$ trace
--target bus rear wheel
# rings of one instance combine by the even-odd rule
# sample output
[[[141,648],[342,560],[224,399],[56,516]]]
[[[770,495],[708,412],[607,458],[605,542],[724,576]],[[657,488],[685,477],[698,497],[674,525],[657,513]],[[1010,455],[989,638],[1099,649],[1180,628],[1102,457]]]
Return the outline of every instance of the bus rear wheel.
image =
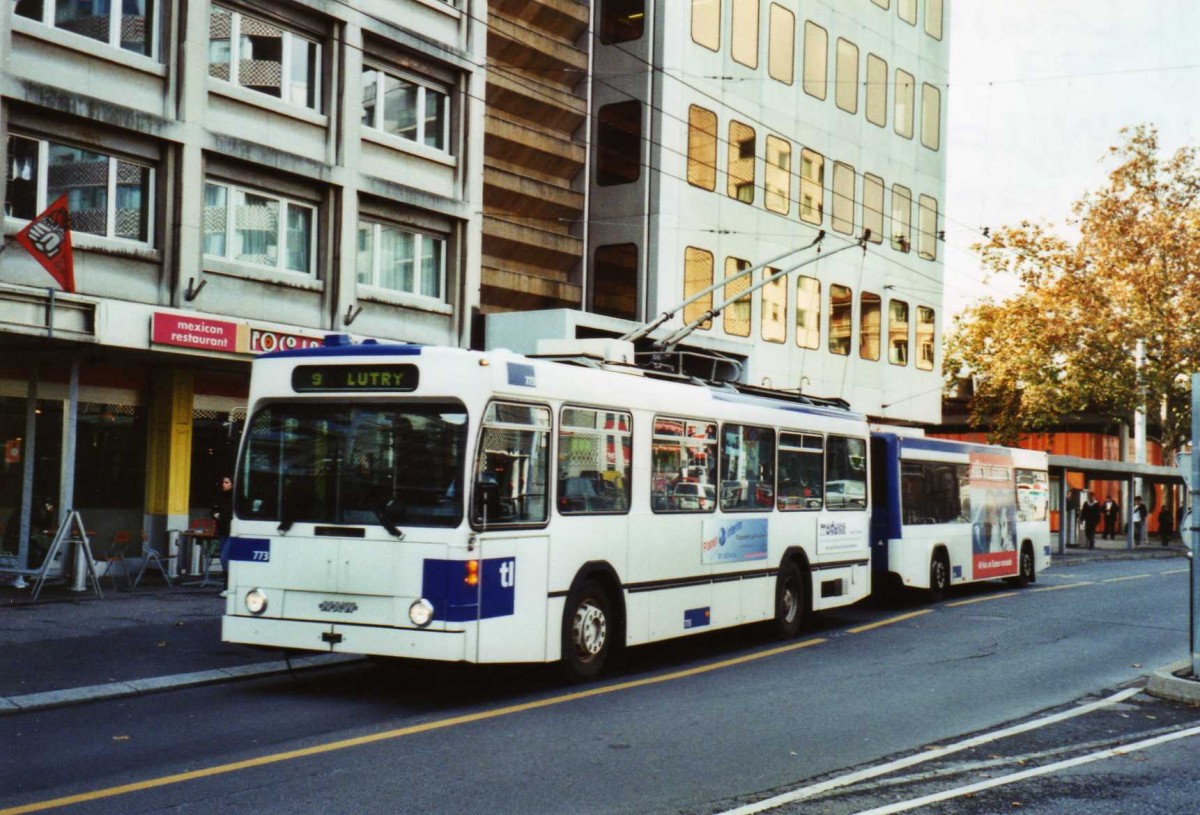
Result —
[[[926,592],[928,602],[937,602],[943,598],[949,585],[949,565],[948,560],[944,552],[939,551],[935,553],[931,560],[930,569],[929,587]]]
[[[608,596],[600,585],[592,581],[584,583],[568,597],[563,626],[562,668],[569,681],[583,681],[593,678],[602,672],[612,649],[611,641],[613,630]]]
[[[781,567],[777,577],[774,629],[776,637],[780,639],[790,639],[798,635],[803,623],[805,599],[803,574],[794,562],[790,561]]]

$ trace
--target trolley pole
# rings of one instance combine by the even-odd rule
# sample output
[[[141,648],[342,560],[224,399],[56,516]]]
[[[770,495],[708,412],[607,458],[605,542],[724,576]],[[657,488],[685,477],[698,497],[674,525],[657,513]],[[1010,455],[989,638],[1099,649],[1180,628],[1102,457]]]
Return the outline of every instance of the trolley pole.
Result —
[[[1197,610],[1200,606],[1200,570],[1197,566],[1197,555],[1200,551],[1200,373],[1193,373],[1191,384],[1191,398],[1192,404],[1191,425],[1192,453],[1190,457],[1190,482],[1188,486],[1190,497],[1189,525],[1187,543],[1190,549],[1190,646],[1193,678],[1200,676],[1200,620],[1197,615]]]

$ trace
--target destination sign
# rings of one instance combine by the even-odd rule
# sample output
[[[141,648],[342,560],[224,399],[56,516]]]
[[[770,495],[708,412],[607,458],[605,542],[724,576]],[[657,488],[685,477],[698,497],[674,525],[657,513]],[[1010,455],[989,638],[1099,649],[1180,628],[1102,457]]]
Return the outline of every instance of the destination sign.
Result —
[[[295,368],[292,375],[292,387],[295,392],[372,392],[391,391],[408,392],[416,389],[418,381],[418,368],[410,364],[355,364],[351,365],[302,365]]]

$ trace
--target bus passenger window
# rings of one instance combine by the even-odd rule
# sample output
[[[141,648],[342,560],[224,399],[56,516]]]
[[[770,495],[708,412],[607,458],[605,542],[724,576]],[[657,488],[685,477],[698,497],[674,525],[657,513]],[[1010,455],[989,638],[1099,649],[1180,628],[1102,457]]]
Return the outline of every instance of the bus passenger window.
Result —
[[[780,439],[777,508],[783,511],[813,510],[822,508],[824,439],[819,435],[780,433]]]
[[[720,505],[723,510],[755,510],[770,509],[774,504],[775,435],[773,429],[734,424],[725,424],[722,429],[722,446],[720,492]]]
[[[867,505],[866,474],[866,444],[864,439],[835,436],[830,436],[827,441],[825,499],[826,509],[864,509]]]
[[[559,432],[557,468],[557,504],[560,514],[627,513],[630,505],[632,465],[632,418],[630,413],[579,408],[563,407]]]
[[[483,418],[473,480],[472,523],[482,526],[543,523],[548,519],[546,504],[549,448],[550,412],[545,407],[508,403],[491,403]]]
[[[654,512],[713,512],[716,506],[717,429],[715,423],[656,416],[652,444],[651,507]]]

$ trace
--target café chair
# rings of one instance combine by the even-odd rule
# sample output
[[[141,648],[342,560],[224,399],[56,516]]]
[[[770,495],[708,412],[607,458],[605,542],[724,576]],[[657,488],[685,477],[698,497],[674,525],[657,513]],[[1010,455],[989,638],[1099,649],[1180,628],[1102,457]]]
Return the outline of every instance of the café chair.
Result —
[[[133,588],[137,586],[148,568],[155,568],[159,570],[167,582],[168,587],[173,587],[173,583],[166,563],[175,559],[175,555],[167,555],[161,554],[150,545],[145,531],[142,531],[142,556],[143,560],[141,568],[133,583]]]
[[[115,591],[117,589],[114,570],[119,563],[128,586],[132,588],[133,582],[127,558],[134,556],[130,550],[133,538],[129,530],[122,530],[114,531],[110,548],[105,556],[106,569],[104,574],[109,577]]]

